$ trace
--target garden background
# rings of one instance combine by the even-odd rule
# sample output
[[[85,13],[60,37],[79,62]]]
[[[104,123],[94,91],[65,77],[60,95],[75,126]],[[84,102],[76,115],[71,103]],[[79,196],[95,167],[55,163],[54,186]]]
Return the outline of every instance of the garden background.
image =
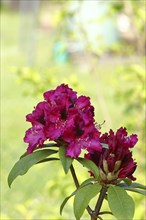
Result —
[[[51,162],[41,165],[34,166],[26,175],[19,178],[13,184],[11,189],[8,188],[7,181],[7,177],[10,170],[21,154],[23,154],[27,147],[23,140],[25,131],[29,126],[25,119],[25,115],[31,112],[36,104],[42,100],[42,93],[47,90],[54,89],[61,83],[66,83],[80,94],[90,96],[92,104],[95,106],[96,122],[101,124],[105,121],[101,128],[103,132],[107,131],[111,128],[114,130],[122,126],[127,126],[129,134],[133,133],[137,133],[139,137],[139,141],[135,148],[133,153],[138,165],[135,175],[139,183],[146,184],[145,165],[145,161],[146,152],[144,135],[145,131],[144,123],[145,117],[144,111],[145,105],[145,68],[144,64],[145,58],[145,12],[146,6],[145,1],[141,0],[113,1],[91,1],[87,0],[77,1],[37,0],[33,1],[19,0],[2,0],[0,4],[1,8],[1,101],[2,105],[1,112],[1,220],[16,219],[63,220],[74,219],[72,207],[72,199],[70,199],[63,212],[63,216],[59,216],[59,207],[64,198],[70,194],[75,188],[70,173],[66,177],[59,162]],[[134,220],[143,220],[146,218],[145,213],[146,202],[142,196],[130,193],[134,199],[136,206]],[[88,170],[84,170],[79,164],[74,164],[78,170],[79,181],[82,181],[89,176]],[[88,219],[86,212],[83,219]],[[112,219],[109,215],[104,219]],[[105,202],[104,207],[108,205]]]

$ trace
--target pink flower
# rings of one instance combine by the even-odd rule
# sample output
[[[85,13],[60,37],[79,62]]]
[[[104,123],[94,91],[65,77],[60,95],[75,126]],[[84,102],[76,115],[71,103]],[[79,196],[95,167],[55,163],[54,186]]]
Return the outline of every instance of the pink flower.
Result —
[[[28,143],[29,145],[27,149],[28,154],[29,153],[32,153],[37,146],[40,147],[42,147],[43,144],[46,139],[46,138],[44,134],[44,126],[39,123],[37,123],[33,125],[33,127],[27,130],[24,138],[24,142]]]
[[[111,129],[108,135],[108,133],[101,135],[100,139],[100,143],[106,144],[108,145],[108,149],[104,148],[102,148],[102,152],[94,151],[92,151],[85,155],[86,158],[92,160],[100,169],[100,175],[101,181],[105,182],[106,183],[110,183],[115,181],[119,178],[126,178],[126,177],[132,180],[136,180],[136,178],[134,178],[132,174],[133,174],[137,166],[132,157],[132,153],[130,150],[130,148],[134,147],[138,140],[137,135],[133,134],[131,136],[127,136],[127,133],[126,128],[121,128],[117,130],[116,135]]]
[[[27,115],[26,117],[26,121],[31,122],[32,124],[32,125],[36,123],[37,122],[41,124],[45,124],[44,116],[45,112],[44,113],[45,105],[48,103],[44,102],[39,102],[41,103],[37,103],[39,104],[37,105],[32,113]]]
[[[66,128],[66,124],[68,119],[70,115],[70,109],[74,108],[75,103],[77,99],[76,92],[75,92],[66,85],[63,84],[59,86],[54,90],[49,91],[44,93],[44,97],[48,104],[48,109],[46,109],[45,119],[46,125],[45,131],[46,133],[47,138],[51,140],[56,140],[60,138]]]
[[[90,122],[90,120],[88,124],[87,125],[81,115],[77,115],[75,118],[73,123],[72,123],[70,127],[69,125],[63,135],[63,139],[68,145],[66,152],[66,155],[71,157],[78,158],[79,154],[81,153],[81,149],[96,149],[97,151],[101,151],[102,148],[100,143],[99,142],[99,138],[100,132],[95,128],[94,123]]]
[[[55,89],[56,90],[51,90],[44,93],[44,99],[48,102],[49,106],[62,106],[63,108],[63,105],[65,109],[67,109],[74,106],[74,104],[77,99],[77,95],[76,95],[77,93],[72,90],[72,89],[67,86],[69,85],[62,84]]]
[[[67,146],[66,151],[66,155],[75,158],[77,158],[81,152],[81,149],[95,148],[101,152],[101,146],[99,142],[99,131],[95,128],[94,119],[94,107],[91,105],[89,97],[83,96],[77,97],[77,93],[70,88],[66,85],[62,84],[54,90],[48,91],[44,93],[44,97],[45,101],[38,103],[38,104],[32,113],[26,116],[26,120],[32,124],[32,128],[28,129],[24,138],[24,141],[29,144],[28,151],[30,154],[37,147],[41,147],[46,140],[52,140],[56,142],[60,146],[66,144]]]

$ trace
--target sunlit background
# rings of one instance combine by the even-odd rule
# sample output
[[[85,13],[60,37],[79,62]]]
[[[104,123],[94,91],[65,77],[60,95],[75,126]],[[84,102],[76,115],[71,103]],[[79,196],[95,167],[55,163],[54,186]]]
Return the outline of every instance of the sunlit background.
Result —
[[[12,219],[27,220],[35,219],[40,220],[69,220],[74,219],[72,204],[74,200],[70,199],[63,212],[63,217],[59,213],[59,207],[64,198],[73,192],[75,188],[70,173],[66,177],[59,162],[51,162],[35,166],[24,176],[18,178],[13,184],[11,189],[8,188],[7,181],[7,177],[11,168],[18,159],[25,151],[27,147],[23,142],[24,132],[30,126],[25,121],[25,115],[31,112],[36,104],[43,99],[42,95],[44,91],[52,89],[62,83],[66,83],[71,87],[77,91],[79,95],[86,95],[91,97],[91,101],[95,108],[96,120],[100,125],[105,120],[101,130],[103,132],[107,131],[111,128],[115,130],[122,126],[126,126],[128,130],[129,134],[137,133],[139,137],[139,141],[135,148],[133,153],[138,165],[135,175],[139,183],[146,184],[145,165],[145,157],[146,153],[145,149],[144,130],[144,110],[145,96],[144,92],[145,72],[144,66],[145,44],[145,0],[110,1],[96,0],[95,1],[85,0],[80,1],[76,0],[1,0],[1,65],[2,107],[1,111],[2,115],[1,119],[2,123],[1,142],[1,199],[2,203],[1,214],[1,219],[4,220]],[[143,220],[146,218],[145,213],[146,204],[142,196],[138,194],[130,193],[134,199],[136,206],[134,220]],[[78,175],[80,182],[89,177],[88,170],[83,169],[80,164],[74,164],[78,170]],[[82,220],[89,219],[86,211]],[[107,209],[107,203],[105,202],[103,210]],[[105,219],[111,219],[111,216],[106,216]]]

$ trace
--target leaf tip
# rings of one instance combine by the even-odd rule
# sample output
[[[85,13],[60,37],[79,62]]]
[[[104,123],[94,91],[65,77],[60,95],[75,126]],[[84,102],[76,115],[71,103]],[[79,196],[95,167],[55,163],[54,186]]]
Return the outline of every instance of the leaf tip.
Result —
[[[11,184],[13,183],[9,180],[9,176],[8,179],[8,185],[11,190]]]

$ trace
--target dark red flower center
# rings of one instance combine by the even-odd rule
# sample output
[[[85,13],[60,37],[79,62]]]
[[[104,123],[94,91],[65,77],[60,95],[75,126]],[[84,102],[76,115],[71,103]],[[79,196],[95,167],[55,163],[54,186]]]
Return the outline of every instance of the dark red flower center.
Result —
[[[62,120],[66,120],[67,118],[67,113],[66,109],[63,109],[61,112],[61,118]]]

